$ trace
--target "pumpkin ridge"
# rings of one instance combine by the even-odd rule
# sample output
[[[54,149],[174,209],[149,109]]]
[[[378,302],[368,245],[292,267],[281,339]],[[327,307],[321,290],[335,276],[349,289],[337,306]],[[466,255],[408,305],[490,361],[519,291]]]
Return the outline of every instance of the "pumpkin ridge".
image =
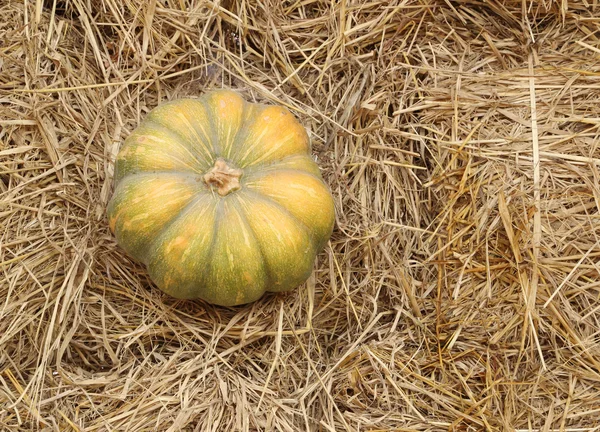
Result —
[[[275,206],[281,210],[287,215],[296,223],[302,227],[308,234],[312,242],[318,244],[321,242],[317,239],[312,231],[308,225],[299,219],[292,213],[283,205],[270,197],[257,191],[245,187],[245,193],[249,195],[253,195],[261,200],[266,201]]]
[[[235,199],[237,202],[234,206],[235,210],[245,225],[248,233],[252,236],[256,246],[260,252],[260,256],[263,268],[268,279],[264,281],[264,287],[268,287],[271,283],[273,278],[271,274],[271,270],[268,265],[265,256],[262,246],[256,234],[250,225],[242,201],[242,199],[238,193],[235,197]]]
[[[214,224],[213,222],[210,238],[210,243],[206,249],[206,257],[210,257],[214,248],[215,241],[219,220],[218,216],[220,203],[221,200],[217,201],[209,199],[208,203],[214,207],[212,209],[206,208],[203,209],[204,212],[214,212]],[[204,299],[205,295],[198,295],[198,287],[203,288],[205,285],[204,274],[200,274],[200,282],[196,284],[192,283],[189,291],[186,296],[182,296],[179,294],[173,292],[169,292],[168,288],[164,287],[165,292],[177,298],[194,299],[199,298]],[[169,228],[178,221],[180,216],[183,217],[189,214],[192,210],[192,208],[188,208],[180,213],[165,229],[161,234],[156,237],[156,241],[159,242],[165,241],[165,236]],[[161,244],[151,249],[157,251],[161,249]],[[151,255],[150,259],[153,258],[157,255]],[[207,193],[204,197],[210,197]],[[162,286],[158,287],[163,290]]]
[[[314,236],[310,229],[301,221],[300,221],[283,206],[279,203],[275,202],[264,195],[257,192],[245,189],[245,194],[239,194],[242,195],[247,195],[250,201],[256,200],[265,202],[273,206],[287,215],[308,237],[308,242],[315,256],[318,252],[316,245],[321,243],[316,241]],[[292,288],[291,286],[287,286],[285,290],[269,289],[269,287],[273,287],[277,278],[273,276],[274,272],[270,267],[266,256],[265,249],[260,241],[257,240],[257,246],[262,258],[268,279],[268,283],[264,291],[273,292],[279,292],[286,291]],[[254,231],[251,224],[248,220],[246,214],[251,206],[241,204],[244,208],[243,216],[251,231],[258,240],[258,237]],[[238,194],[238,200],[243,201],[241,197]]]
[[[331,235],[333,227],[329,224],[320,226],[315,230],[311,229],[311,224],[304,221],[291,210],[295,207],[291,201],[291,208],[287,208],[286,204],[288,197],[285,191],[286,185],[278,186],[270,190],[270,195],[268,190],[261,190],[260,183],[266,178],[270,176],[277,176],[281,174],[291,174],[295,177],[302,179],[302,182],[313,181],[317,184],[313,185],[318,189],[315,193],[319,194],[330,195],[330,191],[323,178],[303,169],[285,168],[253,172],[247,176],[243,186],[248,192],[253,193],[274,204],[291,216],[293,220],[305,226],[308,230],[314,243],[320,246],[316,249],[321,249],[326,243],[325,238]],[[335,204],[332,202],[332,216],[335,224]],[[329,221],[328,217],[325,217],[322,221]],[[323,210],[324,203],[318,208]],[[327,231],[324,229],[328,226]],[[280,189],[283,192],[279,193]]]
[[[277,147],[272,147],[269,151],[264,153],[257,159],[253,161],[249,162],[246,160],[252,152],[259,144],[260,141],[257,139],[256,143],[251,147],[249,147],[244,155],[239,156],[239,167],[244,168],[251,167],[255,165],[260,165],[260,162],[266,159],[279,150],[286,143],[293,137],[293,133],[292,133],[280,139]],[[296,153],[292,155],[303,154],[301,153]],[[265,132],[263,135],[267,134]]]
[[[212,156],[215,152],[214,146],[204,128],[203,128],[201,123],[198,124],[204,134],[206,139],[208,142],[204,143],[203,139],[197,132],[195,128],[185,116],[180,114],[182,119],[185,124],[200,143],[206,144],[206,149],[203,145],[201,149],[206,150],[208,160],[206,161],[210,164]],[[189,143],[193,145],[192,146],[194,149],[193,143]]]
[[[279,154],[284,149],[288,150],[285,156],[303,154],[310,149],[310,141],[306,130],[287,107],[255,103],[247,103],[246,115],[238,136],[238,142],[235,150],[231,158],[241,168],[246,168],[263,163],[265,159],[271,158],[275,154]],[[301,144],[302,149],[296,148],[297,144]],[[261,124],[261,128],[256,128],[257,124]]]
[[[241,146],[237,153],[233,157],[236,161],[242,168],[246,168],[248,166],[243,166],[243,161],[256,147],[260,145],[260,142],[264,136],[269,132],[265,129],[259,136],[255,137],[255,143],[251,146],[247,147]],[[240,132],[244,131],[244,136],[239,133],[236,139],[241,140],[245,143],[248,138],[247,133],[247,128],[245,128],[246,124],[252,124],[255,120],[253,116],[248,116],[245,120],[241,128],[240,127]],[[246,150],[244,154],[239,154],[242,150]]]
[[[128,199],[133,190],[142,182],[154,185],[153,191],[160,189],[159,198],[164,196],[172,210],[171,217],[176,218],[179,212],[195,200],[198,192],[192,180],[180,181],[178,176],[168,173],[164,173],[164,177],[148,174],[141,176],[127,176],[117,185],[107,206],[107,214],[109,226],[120,244],[124,237],[130,237],[135,231],[137,240],[123,245],[124,249],[137,260],[146,264],[148,251],[155,241],[154,235],[158,234],[163,230],[159,220],[170,214],[161,214],[161,208],[143,206],[148,188]],[[138,216],[129,214],[130,217],[122,218],[129,213],[132,205],[142,212],[138,214],[143,214],[151,220],[146,229],[152,232],[154,236],[150,236],[135,229],[134,219]],[[174,187],[178,193],[165,193]],[[131,205],[127,206],[127,200]],[[137,207],[141,203],[143,207]]]
[[[161,240],[163,236],[170,227],[178,220],[188,213],[202,198],[206,197],[210,197],[212,195],[207,191],[199,190],[197,196],[193,197],[177,214],[162,227],[156,234],[153,242],[150,243],[148,250],[151,251],[157,249],[157,243]],[[148,259],[150,257],[144,257],[143,261],[146,266],[149,264]],[[209,203],[214,202],[214,200],[209,200]]]
[[[246,233],[255,242],[251,246],[254,251],[253,258],[254,263],[259,264],[258,268],[262,274],[257,286],[259,288],[250,299],[245,298],[249,293],[244,290],[242,286],[229,284],[221,285],[215,275],[219,274],[219,266],[215,267],[215,260],[209,261],[206,266],[207,272],[206,277],[203,281],[204,292],[210,294],[199,296],[206,301],[223,306],[234,306],[251,302],[256,300],[262,296],[266,290],[266,281],[269,277],[264,257],[257,238],[250,226],[247,226]],[[220,233],[228,232],[223,227],[229,218],[233,218],[240,223],[245,223],[243,209],[240,208],[238,199],[231,198],[230,200],[224,199],[219,200],[219,209],[221,214],[216,218],[214,227],[215,229],[211,244],[208,250],[208,256],[216,258],[217,263],[224,258],[216,254],[221,244]],[[224,215],[226,205],[230,207]],[[223,296],[225,293],[225,297],[220,300],[218,298]],[[256,258],[261,260],[257,263]],[[239,266],[235,271],[240,270]],[[208,285],[212,282],[215,285]],[[235,249],[235,242],[233,246]]]
[[[325,185],[322,178],[317,177],[315,174],[302,169],[288,168],[274,168],[269,170],[255,171],[253,170],[249,172],[244,171],[246,179],[243,185],[251,187],[253,182],[257,181],[262,177],[273,173],[274,172],[286,172],[301,173],[311,177],[317,180]]]
[[[139,126],[152,128],[156,124],[164,129],[171,132],[179,137],[183,141],[187,143],[187,150],[196,151],[207,165],[211,164],[215,149],[212,143],[212,139],[203,126],[201,122],[197,122],[197,125],[202,131],[204,138],[199,134],[196,128],[184,114],[180,110],[180,106],[182,102],[186,102],[200,105],[207,114],[210,113],[206,106],[201,100],[192,98],[184,98],[177,100],[173,100],[157,107],[158,109],[162,108],[173,107],[177,112],[178,116],[196,139],[201,145],[196,145],[195,142],[188,139],[177,129],[172,127],[173,125],[165,122],[163,118],[153,109]]]
[[[272,172],[282,170],[291,170],[299,172],[305,172],[311,174],[320,180],[323,181],[320,168],[311,156],[311,153],[296,153],[282,157],[277,160],[244,167],[244,171],[247,175],[251,175],[253,176],[261,172]],[[295,160],[297,160],[304,163],[304,166],[298,166],[288,165]]]
[[[211,152],[203,146],[196,146],[177,130],[173,129],[166,125],[151,117],[144,120],[140,125],[136,131],[136,136],[143,136],[152,138],[152,129],[162,129],[175,137],[173,138],[178,138],[179,145],[189,154],[191,158],[204,168],[204,165],[208,166],[211,162],[212,156]],[[198,150],[202,148],[202,152]]]
[[[273,273],[270,267],[267,262],[265,255],[264,249],[256,234],[254,230],[251,226],[246,215],[247,209],[247,205],[244,205],[242,197],[241,198],[239,194],[237,197],[238,202],[242,209],[239,213],[244,222],[248,228],[248,230],[254,238],[258,249],[260,251],[260,255],[267,278],[264,285],[266,291],[271,291],[267,288],[272,285],[274,278],[272,274]]]
[[[204,107],[210,115],[206,116],[209,122],[211,134],[210,140],[214,159],[221,157],[230,160],[232,159],[227,155],[223,154],[225,149],[221,148],[221,144],[219,141],[219,130],[215,115],[210,106],[208,98],[207,97],[212,93],[207,93],[198,100]],[[248,108],[248,103],[243,99],[243,110],[241,116],[243,119],[237,131],[231,136],[229,136],[231,132],[231,127],[228,132],[228,142],[231,144],[228,153],[231,153],[231,149],[233,148],[243,124],[245,123],[244,114]],[[221,90],[214,93],[224,92],[225,93],[235,93],[228,90]]]
[[[162,169],[158,171],[140,169],[134,165],[135,170],[130,170],[123,173],[122,170],[127,170],[128,166],[126,166],[133,162],[126,156],[123,157],[123,153],[121,153],[120,158],[118,155],[114,165],[114,178],[116,183],[118,183],[130,175],[145,174],[151,174],[159,172],[170,173],[178,173],[182,172],[177,167],[170,170]],[[179,163],[189,171],[200,174],[193,166],[180,159],[169,154],[169,160],[173,162]],[[119,150],[127,154],[128,148],[134,144],[126,144]]]
[[[201,173],[187,173],[179,171],[170,171],[163,170],[159,171],[141,171],[129,173],[125,176],[120,179],[115,183],[115,187],[119,186],[121,182],[127,179],[135,177],[150,177],[154,176],[158,177],[165,176],[169,176],[180,177],[189,180],[190,182],[194,181],[200,184],[204,184],[200,181],[201,177]],[[207,192],[206,188],[200,188],[199,191],[203,192]]]
[[[242,168],[239,164],[239,154],[245,147],[249,127],[253,124],[257,112],[266,106],[259,103],[253,104],[246,101],[242,115],[242,121],[227,155],[226,156],[227,159],[232,161]]]
[[[223,200],[217,200],[216,204],[215,212],[215,221],[213,225],[213,229],[210,244],[207,249],[207,256],[209,260],[213,255],[213,253],[218,235],[220,223],[221,216],[223,212]],[[206,289],[205,277],[203,277],[202,286]],[[205,295],[199,295],[199,297],[208,302]],[[207,265],[206,268],[210,269],[211,267]]]

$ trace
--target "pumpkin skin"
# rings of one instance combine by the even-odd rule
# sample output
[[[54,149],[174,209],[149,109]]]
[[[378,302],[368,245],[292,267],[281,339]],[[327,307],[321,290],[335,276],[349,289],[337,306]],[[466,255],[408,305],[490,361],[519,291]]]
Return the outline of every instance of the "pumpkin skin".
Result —
[[[310,276],[316,255],[323,249],[332,232],[334,221],[334,205],[332,196],[310,154],[310,145],[307,133],[289,111],[283,107],[249,103],[234,91],[218,90],[206,94],[198,99],[180,99],[162,104],[151,111],[125,141],[117,156],[115,167],[115,189],[107,208],[109,226],[119,244],[129,255],[146,265],[151,279],[165,293],[179,299],[202,299],[215,305],[232,306],[254,302],[267,291],[276,292],[293,290]]]

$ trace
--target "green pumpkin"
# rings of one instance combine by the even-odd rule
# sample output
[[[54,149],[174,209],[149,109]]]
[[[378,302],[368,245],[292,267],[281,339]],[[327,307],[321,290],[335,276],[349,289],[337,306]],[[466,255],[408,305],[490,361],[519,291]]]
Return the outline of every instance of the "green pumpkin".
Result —
[[[160,289],[174,297],[184,299],[201,299],[217,305],[232,306],[256,301],[267,291],[278,292],[295,289],[310,276],[316,255],[321,251],[331,235],[334,222],[334,208],[332,196],[310,154],[310,143],[305,130],[286,108],[245,102],[236,92],[221,90],[209,93],[198,99],[180,99],[163,104],[151,111],[139,126],[126,140],[117,156],[115,171],[115,190],[108,206],[109,225],[119,244],[127,253],[147,266],[150,277]]]

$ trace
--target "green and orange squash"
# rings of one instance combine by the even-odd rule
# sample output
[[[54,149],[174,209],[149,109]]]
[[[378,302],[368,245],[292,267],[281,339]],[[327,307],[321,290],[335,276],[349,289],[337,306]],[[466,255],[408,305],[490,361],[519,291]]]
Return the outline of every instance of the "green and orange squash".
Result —
[[[180,99],[162,104],[151,111],[125,141],[117,156],[115,167],[115,189],[108,206],[109,225],[119,244],[129,255],[146,265],[151,279],[161,290],[174,297],[184,299],[202,299],[213,304],[231,306],[254,302],[266,292],[289,291],[301,285],[311,274],[315,258],[330,238],[334,222],[334,206],[332,197],[311,154],[311,148],[306,131],[288,110],[281,107],[246,102],[237,92],[217,89],[197,99]]]

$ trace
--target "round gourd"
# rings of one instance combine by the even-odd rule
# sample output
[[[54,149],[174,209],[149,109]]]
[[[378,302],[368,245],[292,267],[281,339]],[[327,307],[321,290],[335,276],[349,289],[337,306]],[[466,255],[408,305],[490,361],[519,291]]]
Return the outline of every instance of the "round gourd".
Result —
[[[217,305],[231,306],[254,302],[267,291],[277,292],[295,289],[310,276],[315,258],[330,237],[334,221],[334,207],[331,193],[323,181],[318,167],[311,157],[309,140],[306,131],[286,108],[245,102],[236,92],[224,90],[210,92],[199,99],[181,99],[165,103],[152,110],[125,141],[117,156],[115,168],[115,190],[108,206],[109,225],[119,244],[127,253],[147,266],[150,277],[160,289],[174,297],[184,299],[201,299]]]

